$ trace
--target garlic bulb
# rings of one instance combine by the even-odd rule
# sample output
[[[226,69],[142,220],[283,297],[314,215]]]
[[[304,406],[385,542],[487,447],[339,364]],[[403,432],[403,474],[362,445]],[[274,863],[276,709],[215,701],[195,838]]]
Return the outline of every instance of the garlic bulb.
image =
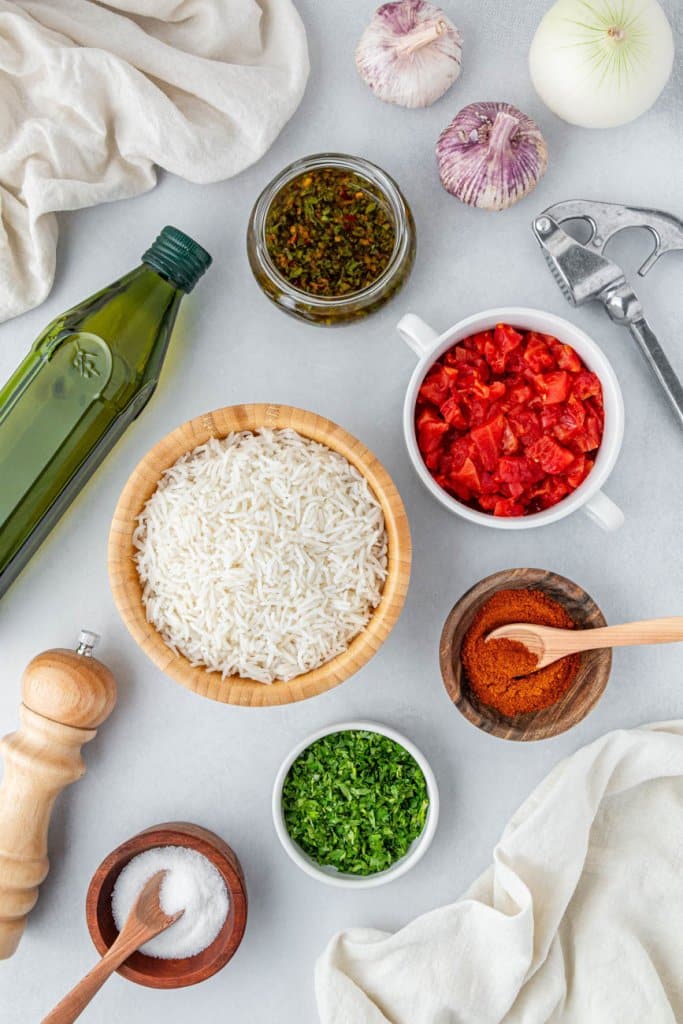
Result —
[[[489,210],[502,210],[512,205],[533,190],[547,167],[547,148],[539,127],[535,122],[511,104],[499,102],[481,102],[471,104],[462,109],[440,135],[436,148],[440,178],[444,188],[466,204]]]
[[[462,40],[459,31],[440,9],[425,0],[396,0],[378,8],[360,40],[356,50],[356,65],[360,75],[381,100],[411,108],[428,106],[444,94],[460,73]]]

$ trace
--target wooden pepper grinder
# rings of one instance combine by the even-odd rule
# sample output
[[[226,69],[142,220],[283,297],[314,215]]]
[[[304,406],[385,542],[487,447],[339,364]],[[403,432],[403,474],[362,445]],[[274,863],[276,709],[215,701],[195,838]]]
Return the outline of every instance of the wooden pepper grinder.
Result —
[[[50,816],[54,802],[61,790],[84,774],[85,766],[80,754],[81,746],[96,736],[96,729],[108,716],[116,703],[116,683],[107,667],[91,656],[99,636],[87,630],[81,630],[77,650],[55,649],[39,654],[28,665],[23,675],[19,730],[5,737],[0,743],[5,765],[0,791],[0,959],[10,958],[17,949],[29,913],[38,898],[38,887],[48,873],[47,838]]]

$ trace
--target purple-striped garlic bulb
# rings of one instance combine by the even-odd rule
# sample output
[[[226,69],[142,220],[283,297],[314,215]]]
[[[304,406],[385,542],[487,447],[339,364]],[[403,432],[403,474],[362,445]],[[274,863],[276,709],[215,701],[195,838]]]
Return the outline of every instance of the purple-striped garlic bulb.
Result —
[[[356,65],[360,75],[378,97],[384,101],[411,108],[428,106],[442,96],[459,75],[461,69],[462,39],[459,31],[442,10],[425,0],[397,0],[379,6],[359,42],[356,51]]]
[[[471,103],[462,109],[440,135],[435,149],[443,188],[466,204],[484,209],[499,211],[511,206],[534,189],[547,167],[547,147],[539,125],[511,104],[499,102]]]

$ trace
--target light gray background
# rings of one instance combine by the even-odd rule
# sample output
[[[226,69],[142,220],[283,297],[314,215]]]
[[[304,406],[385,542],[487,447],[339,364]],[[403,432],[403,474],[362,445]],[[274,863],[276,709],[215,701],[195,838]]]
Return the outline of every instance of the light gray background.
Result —
[[[84,895],[92,872],[110,849],[142,828],[170,819],[188,819],[215,829],[234,846],[246,871],[251,909],[244,943],[227,969],[199,987],[159,993],[114,977],[82,1017],[93,1024],[196,1021],[248,1024],[303,1024],[316,1019],[311,975],[315,959],[335,930],[356,924],[394,929],[421,912],[455,898],[489,862],[492,848],[509,815],[558,760],[606,731],[681,714],[680,650],[674,646],[617,652],[608,691],[590,717],[566,736],[522,746],[492,738],[469,725],[447,699],[438,671],[437,646],[442,622],[455,600],[483,575],[509,566],[539,566],[564,573],[587,588],[612,622],[683,612],[679,537],[683,487],[683,437],[626,331],[614,327],[600,307],[571,310],[548,273],[528,226],[533,215],[554,201],[579,196],[657,207],[683,215],[680,188],[682,110],[680,74],[653,110],[630,126],[603,132],[574,129],[548,113],[527,79],[526,51],[546,1],[463,0],[445,6],[464,34],[464,71],[443,100],[421,112],[381,104],[355,75],[353,47],[375,4],[366,0],[300,0],[309,34],[312,72],[304,103],[265,158],[237,179],[201,188],[167,176],[145,197],[62,216],[56,286],[43,306],[0,329],[0,379],[5,379],[49,319],[132,267],[162,225],[173,222],[205,244],[216,262],[184,307],[157,394],[2,601],[0,608],[0,732],[16,726],[20,674],[32,656],[48,647],[72,645],[82,625],[103,633],[100,656],[116,672],[119,706],[85,753],[89,773],[58,801],[50,836],[51,870],[16,957],[0,966],[0,1020],[13,1024],[37,1021],[92,964],[95,954],[84,921]],[[367,443],[392,474],[407,506],[415,544],[412,582],[402,619],[375,660],[344,685],[313,701],[270,710],[239,709],[202,700],[163,676],[135,647],[112,604],[106,573],[106,539],[114,504],[133,466],[160,437],[186,419],[221,405],[251,401],[286,402],[326,414]],[[511,533],[479,528],[453,517],[422,489],[407,459],[401,432],[401,406],[415,359],[393,330],[402,312],[416,311],[440,330],[469,313],[505,303],[535,306],[574,320],[604,348],[622,381],[627,426],[621,457],[605,490],[626,512],[622,531],[608,536],[580,513],[545,529]],[[300,155],[327,149],[367,156],[395,175],[414,209],[418,235],[417,265],[404,291],[372,318],[341,330],[323,330],[288,319],[262,296],[247,267],[243,241],[250,207],[261,188],[281,167]],[[270,819],[271,782],[281,760],[295,742],[322,725],[353,717],[370,717],[403,730],[429,755],[442,791],[442,816],[434,844],[418,868],[388,887],[355,894],[322,886],[299,871],[279,848]],[[490,99],[514,102],[541,123],[551,152],[548,172],[534,194],[503,214],[468,209],[440,189],[432,149],[440,131],[463,104]],[[639,288],[648,316],[681,374],[682,256],[666,256]],[[633,274],[649,243],[637,231],[611,248]],[[680,30],[681,5],[669,0],[663,5]]]

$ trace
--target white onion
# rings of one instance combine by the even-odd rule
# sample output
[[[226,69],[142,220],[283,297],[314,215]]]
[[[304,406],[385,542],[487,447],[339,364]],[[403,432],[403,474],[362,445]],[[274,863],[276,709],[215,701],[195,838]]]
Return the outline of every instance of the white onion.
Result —
[[[542,19],[531,45],[529,60],[532,81],[540,97],[553,112],[572,124],[592,128],[614,127],[633,120],[651,107],[665,86],[673,66],[674,46],[671,28],[660,5],[652,0],[558,0]]]

